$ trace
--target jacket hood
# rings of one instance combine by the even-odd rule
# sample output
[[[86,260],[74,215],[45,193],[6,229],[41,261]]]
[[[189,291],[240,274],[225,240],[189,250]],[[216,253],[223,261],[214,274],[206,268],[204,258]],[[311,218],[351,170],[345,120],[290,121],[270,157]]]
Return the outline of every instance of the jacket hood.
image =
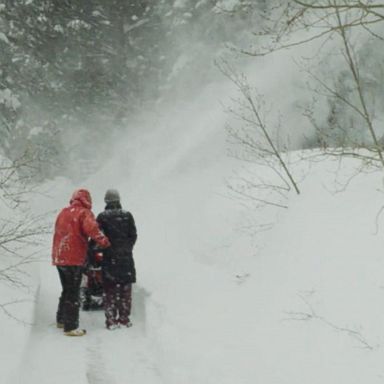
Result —
[[[92,201],[91,196],[88,190],[84,189],[79,189],[74,192],[71,198],[70,203],[72,205],[77,204],[75,203],[79,204],[84,207],[90,209],[92,208]]]

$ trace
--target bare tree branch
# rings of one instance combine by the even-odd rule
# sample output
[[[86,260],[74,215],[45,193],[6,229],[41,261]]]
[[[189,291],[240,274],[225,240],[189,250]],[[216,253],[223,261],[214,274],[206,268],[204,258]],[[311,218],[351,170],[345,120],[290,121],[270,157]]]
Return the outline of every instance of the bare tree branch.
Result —
[[[353,339],[359,343],[363,348],[371,350],[375,349],[377,347],[368,342],[364,336],[358,331],[345,327],[340,326],[330,321],[324,317],[317,314],[317,313],[313,307],[306,298],[301,295],[298,295],[305,304],[307,308],[307,311],[289,311],[285,312],[290,316],[287,320],[303,321],[311,321],[315,320],[325,325],[334,330],[345,334]]]
[[[247,118],[247,116],[242,114],[238,115],[245,121],[255,128],[261,131],[263,137],[266,141],[267,147],[260,145],[260,142],[255,141],[252,137],[246,134],[238,135],[241,143],[245,146],[249,146],[257,153],[264,152],[268,152],[269,154],[277,159],[285,175],[298,195],[300,192],[298,186],[274,142],[270,135],[252,94],[251,89],[244,75],[240,75],[227,63],[223,61],[221,64],[216,63],[222,73],[226,76],[235,84],[250,108],[252,115],[252,119]],[[285,178],[281,178],[285,181]]]

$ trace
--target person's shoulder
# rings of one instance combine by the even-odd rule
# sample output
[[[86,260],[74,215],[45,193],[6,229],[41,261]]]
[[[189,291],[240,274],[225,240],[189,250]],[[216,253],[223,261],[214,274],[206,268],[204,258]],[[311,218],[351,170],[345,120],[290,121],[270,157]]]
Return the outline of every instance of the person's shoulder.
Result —
[[[61,209],[61,210],[58,215],[58,216],[69,215],[78,214],[78,213],[83,211],[84,208],[79,206],[71,205],[70,205]]]
[[[56,220],[61,220],[65,217],[68,216],[69,207],[65,207],[63,208],[57,213]]]
[[[101,220],[107,220],[110,218],[117,217],[121,215],[120,209],[106,209],[98,215],[98,218]]]
[[[131,213],[128,211],[122,208],[117,209],[111,210],[111,212],[110,214],[115,217],[122,218],[124,219],[132,217]]]
[[[76,211],[78,216],[84,219],[95,219],[95,216],[91,209],[84,207],[76,207]]]
[[[68,206],[63,208],[58,211],[58,216],[63,214],[64,212],[69,211],[67,210],[71,207]]]
[[[107,215],[107,211],[104,211],[100,212],[97,216],[97,220],[100,221],[98,220],[103,220]]]
[[[129,218],[133,217],[132,213],[130,211],[123,209],[121,209],[121,215],[127,217],[131,217]]]

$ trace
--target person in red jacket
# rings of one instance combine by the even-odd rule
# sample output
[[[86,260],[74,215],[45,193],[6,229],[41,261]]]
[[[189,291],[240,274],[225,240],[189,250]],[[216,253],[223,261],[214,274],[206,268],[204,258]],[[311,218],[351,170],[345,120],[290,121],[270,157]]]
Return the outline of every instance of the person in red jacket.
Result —
[[[62,287],[62,291],[59,302],[56,318],[58,328],[64,328],[65,335],[70,336],[83,336],[87,331],[78,328],[79,322],[79,295],[82,272],[86,259],[89,238],[95,241],[97,245],[103,248],[108,248],[110,244],[109,240],[100,230],[94,215],[91,210],[92,204],[90,193],[84,189],[79,189],[73,193],[69,206],[63,209],[58,215],[56,220],[52,251],[52,264],[57,267]]]

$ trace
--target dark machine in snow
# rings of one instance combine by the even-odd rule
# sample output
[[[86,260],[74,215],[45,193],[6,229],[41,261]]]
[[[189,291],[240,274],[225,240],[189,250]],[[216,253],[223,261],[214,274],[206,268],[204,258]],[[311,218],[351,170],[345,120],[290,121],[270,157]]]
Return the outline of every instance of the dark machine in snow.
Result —
[[[103,309],[103,287],[102,280],[101,263],[101,259],[100,250],[99,250],[93,246],[95,245],[91,243],[88,250],[88,260],[87,264],[84,269],[81,287],[80,292],[80,299],[81,307],[84,311],[97,310]]]

